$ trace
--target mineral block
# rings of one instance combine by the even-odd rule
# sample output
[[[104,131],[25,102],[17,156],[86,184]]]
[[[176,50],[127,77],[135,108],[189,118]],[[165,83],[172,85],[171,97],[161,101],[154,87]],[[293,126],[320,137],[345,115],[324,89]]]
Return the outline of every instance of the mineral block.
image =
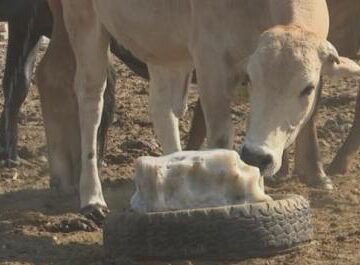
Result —
[[[264,193],[263,177],[260,174],[258,169],[244,163],[240,158],[237,152],[229,150],[221,150],[197,151],[184,151],[161,157],[141,157],[136,161],[135,172],[135,177],[136,191],[131,200],[131,206],[135,211],[143,213],[148,212],[155,212],[182,209],[188,209],[212,207],[243,203],[252,203],[270,200],[272,198]]]

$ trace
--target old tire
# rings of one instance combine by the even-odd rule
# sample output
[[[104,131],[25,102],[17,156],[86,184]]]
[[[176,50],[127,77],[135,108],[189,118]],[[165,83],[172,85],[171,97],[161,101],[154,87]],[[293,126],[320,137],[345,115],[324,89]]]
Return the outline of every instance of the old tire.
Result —
[[[173,211],[157,213],[142,214],[127,212],[113,213],[107,218],[104,229],[104,246],[107,257],[111,260],[115,260],[121,256],[138,260],[147,259],[159,260],[192,258],[207,259],[242,259],[251,257],[266,256],[285,252],[311,240],[313,231],[311,223],[311,216],[309,203],[302,197],[297,195],[273,195],[274,201],[270,202],[202,209]]]

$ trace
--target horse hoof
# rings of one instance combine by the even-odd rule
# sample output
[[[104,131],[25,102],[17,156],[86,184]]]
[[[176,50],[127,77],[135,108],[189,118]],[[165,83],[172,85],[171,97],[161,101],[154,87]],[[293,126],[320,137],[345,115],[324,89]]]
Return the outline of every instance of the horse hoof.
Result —
[[[98,227],[102,227],[104,219],[110,212],[110,210],[105,206],[97,204],[92,204],[87,206],[86,206],[80,210],[80,213],[88,219],[94,222]]]
[[[321,177],[320,177],[315,185],[317,187],[321,189],[330,191],[334,189],[333,183],[331,179],[329,177],[325,176]]]
[[[304,174],[297,175],[300,182],[304,183],[305,184],[310,187],[326,190],[330,191],[334,189],[333,183],[331,179],[323,173],[319,176],[318,174],[313,175],[311,174],[304,175]]]
[[[348,170],[347,171],[347,166],[345,165],[340,165],[337,163],[331,163],[326,171],[328,173],[326,174],[333,175],[342,175],[346,174]]]
[[[315,179],[303,181],[305,180],[301,179],[299,180],[307,185],[307,186],[324,190],[331,191],[334,189],[333,183],[331,179],[329,177],[325,176],[320,176],[322,177],[318,177]]]

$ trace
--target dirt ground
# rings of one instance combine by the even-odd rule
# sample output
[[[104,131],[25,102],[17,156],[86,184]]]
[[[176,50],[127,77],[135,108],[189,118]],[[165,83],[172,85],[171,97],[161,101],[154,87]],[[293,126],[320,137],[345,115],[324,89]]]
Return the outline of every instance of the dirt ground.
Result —
[[[21,166],[12,169],[0,168],[0,264],[105,264],[102,247],[102,232],[61,232],[50,228],[64,220],[77,217],[78,199],[54,195],[49,190],[49,171],[46,156],[46,144],[37,88],[34,84],[21,112],[19,143],[20,156],[24,160]],[[169,262],[164,264],[222,265],[249,264],[253,265],[288,264],[360,264],[360,183],[359,179],[360,165],[360,155],[358,155],[349,175],[332,176],[336,189],[331,193],[309,188],[299,183],[296,177],[275,189],[267,189],[273,193],[295,193],[303,195],[311,201],[315,231],[314,240],[308,245],[292,253],[270,258],[255,259],[239,262],[205,262],[189,261]],[[134,159],[141,155],[157,155],[161,153],[158,143],[154,135],[148,112],[147,83],[130,72],[119,62],[115,61],[118,76],[116,110],[114,121],[110,133],[107,153],[101,175],[107,200],[111,209],[118,209],[126,206],[133,191],[132,175]],[[326,82],[318,117],[318,125],[322,154],[325,164],[329,163],[349,130],[353,118],[356,94],[358,89],[356,81],[350,79],[334,83]],[[236,146],[240,145],[243,135],[248,108],[245,104],[233,108],[233,115],[236,126]],[[179,126],[185,142],[197,90],[193,89],[190,99],[190,110]],[[2,80],[4,69],[5,43],[1,41],[0,46],[0,76]],[[3,97],[0,91],[0,110],[3,106]],[[150,262],[145,265],[156,265],[161,263]]]

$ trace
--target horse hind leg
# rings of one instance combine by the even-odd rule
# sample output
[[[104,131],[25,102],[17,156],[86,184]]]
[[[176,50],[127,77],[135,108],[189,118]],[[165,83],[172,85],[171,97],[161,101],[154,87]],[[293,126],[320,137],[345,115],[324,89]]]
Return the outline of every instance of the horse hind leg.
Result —
[[[106,84],[108,61],[108,54],[110,37],[99,20],[94,9],[93,3],[86,0],[63,0],[62,2],[64,9],[64,18],[66,27],[71,45],[74,52],[76,63],[76,70],[74,82],[74,90],[78,104],[78,108],[81,142],[81,169],[79,186],[80,194],[80,201],[81,213],[97,222],[101,223],[108,211],[107,205],[104,199],[99,173],[97,166],[97,133],[101,120],[101,115],[103,108],[103,95],[105,90]]]
[[[40,95],[42,111],[47,139],[51,179],[50,180],[51,190],[65,194],[74,194],[78,187],[81,163],[80,156],[81,151],[80,140],[80,132],[78,116],[78,107],[73,87],[75,68],[75,60],[64,24],[61,5],[57,5],[59,1],[51,1],[51,9],[54,19],[54,25],[52,37],[48,48],[37,70],[37,83]]]
[[[31,29],[28,27],[31,16],[27,17],[18,17],[9,22],[9,32],[8,49],[6,61],[6,66],[3,83],[4,87],[5,106],[0,121],[0,145],[4,149],[2,153],[1,158],[5,159],[8,166],[18,164],[17,139],[18,141],[18,121],[20,109],[27,96],[30,85],[35,62],[38,49],[38,45],[41,35],[37,32],[36,25]]]
[[[195,107],[190,129],[188,142],[187,143],[186,150],[199,150],[203,144],[205,140],[206,136],[206,127],[205,120],[200,100],[198,100]]]
[[[171,67],[155,65],[149,65],[150,79],[150,111],[154,126],[155,132],[160,142],[164,152],[167,154],[181,150],[180,135],[178,125],[178,118],[183,115],[187,108],[187,103],[186,105],[189,84],[191,79],[192,66],[186,65]]]
[[[104,158],[107,146],[107,134],[108,130],[111,125],[113,118],[115,103],[116,75],[113,67],[109,64],[107,72],[107,81],[105,90],[104,95],[104,105],[101,120],[100,127],[99,125],[97,140],[98,138],[98,163],[99,167],[100,167]]]
[[[321,95],[322,85],[322,81],[319,87],[319,91],[317,97],[316,104],[314,112],[309,120],[302,129],[299,134],[296,140],[295,157],[295,167],[294,171],[301,181],[305,183],[310,186],[315,186],[327,190],[333,190],[333,184],[331,180],[325,173],[321,157],[316,126],[316,118],[318,103],[319,99]]]
[[[355,111],[355,115],[352,127],[349,134],[344,143],[338,151],[335,157],[327,169],[327,173],[332,175],[339,174],[346,174],[350,168],[352,160],[359,150],[360,148],[360,89],[357,96],[356,108]]]

